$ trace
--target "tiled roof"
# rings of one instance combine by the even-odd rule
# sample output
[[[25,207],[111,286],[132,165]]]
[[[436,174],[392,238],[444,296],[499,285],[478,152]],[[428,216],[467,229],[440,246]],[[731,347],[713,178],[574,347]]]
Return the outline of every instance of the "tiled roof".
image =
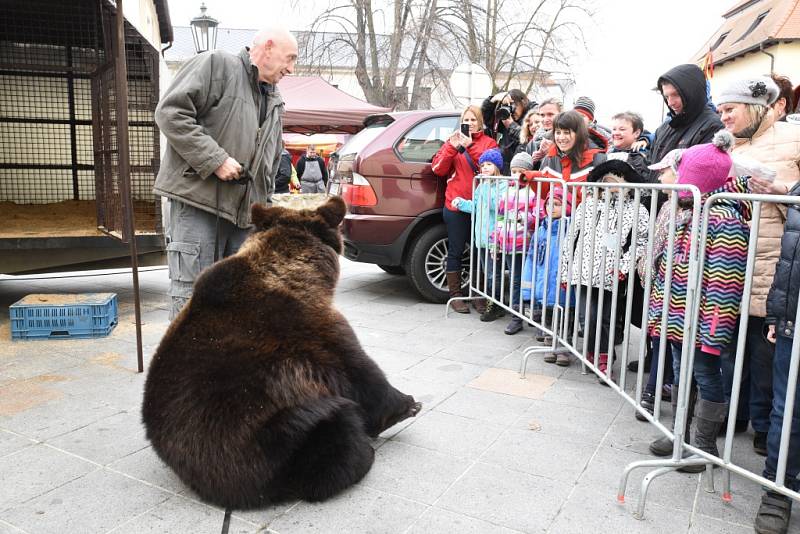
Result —
[[[723,15],[724,21],[718,30],[708,39],[695,56],[695,61],[701,64],[710,47],[711,48],[715,65],[719,64],[757,49],[762,45],[771,45],[778,41],[800,39],[800,0],[744,0],[737,3]]]

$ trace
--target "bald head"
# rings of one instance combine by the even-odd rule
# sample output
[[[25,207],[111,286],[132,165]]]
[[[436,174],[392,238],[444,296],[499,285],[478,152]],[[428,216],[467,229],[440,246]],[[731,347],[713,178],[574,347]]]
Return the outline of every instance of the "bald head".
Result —
[[[298,47],[296,39],[286,27],[278,25],[274,25],[263,28],[255,36],[250,51],[251,62],[258,68],[260,81],[275,84],[279,82],[282,77],[293,72],[298,55]]]

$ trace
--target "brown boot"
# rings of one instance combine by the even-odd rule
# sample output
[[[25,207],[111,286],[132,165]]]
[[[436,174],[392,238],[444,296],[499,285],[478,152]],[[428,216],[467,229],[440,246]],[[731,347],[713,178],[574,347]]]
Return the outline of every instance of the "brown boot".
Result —
[[[473,300],[473,307],[475,308],[476,312],[482,315],[486,312],[487,308],[487,300],[484,298],[477,298]]]
[[[446,272],[449,295],[451,298],[460,297],[462,296],[461,287],[461,272]],[[452,309],[456,312],[466,314],[470,313],[469,306],[467,302],[463,300],[453,300],[451,303]]]

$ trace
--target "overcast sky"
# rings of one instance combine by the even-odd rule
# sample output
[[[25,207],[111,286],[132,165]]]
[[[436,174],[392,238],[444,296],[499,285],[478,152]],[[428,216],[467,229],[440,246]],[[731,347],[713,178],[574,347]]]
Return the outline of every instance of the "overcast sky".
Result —
[[[722,22],[722,13],[736,4],[736,0],[606,0],[597,2],[594,24],[584,30],[590,46],[586,56],[573,66],[576,77],[576,96],[586,94],[596,101],[598,119],[607,124],[614,113],[627,110],[643,113],[647,127],[654,129],[660,122],[662,109],[660,96],[651,91],[659,75],[677,64],[688,62]],[[294,30],[308,30],[313,19],[322,9],[337,2],[329,0],[206,0],[209,15],[218,19],[222,28],[257,28],[268,21],[283,20]],[[199,14],[200,0],[168,0],[173,25],[187,25],[192,18]]]

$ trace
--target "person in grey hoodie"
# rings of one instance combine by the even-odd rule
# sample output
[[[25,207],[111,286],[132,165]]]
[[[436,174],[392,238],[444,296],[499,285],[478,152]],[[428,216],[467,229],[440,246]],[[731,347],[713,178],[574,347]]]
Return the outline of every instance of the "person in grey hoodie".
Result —
[[[154,193],[168,199],[167,250],[171,301],[170,319],[174,318],[191,296],[194,281],[199,273],[218,259],[235,253],[247,235],[250,224],[250,207],[253,202],[268,203],[274,190],[274,177],[278,171],[282,147],[282,118],[284,103],[276,86],[282,77],[293,72],[298,53],[297,41],[284,27],[275,26],[258,31],[250,48],[246,47],[237,55],[218,50],[201,53],[189,60],[178,73],[157,106],[155,120],[167,140],[167,146],[154,187]]]

